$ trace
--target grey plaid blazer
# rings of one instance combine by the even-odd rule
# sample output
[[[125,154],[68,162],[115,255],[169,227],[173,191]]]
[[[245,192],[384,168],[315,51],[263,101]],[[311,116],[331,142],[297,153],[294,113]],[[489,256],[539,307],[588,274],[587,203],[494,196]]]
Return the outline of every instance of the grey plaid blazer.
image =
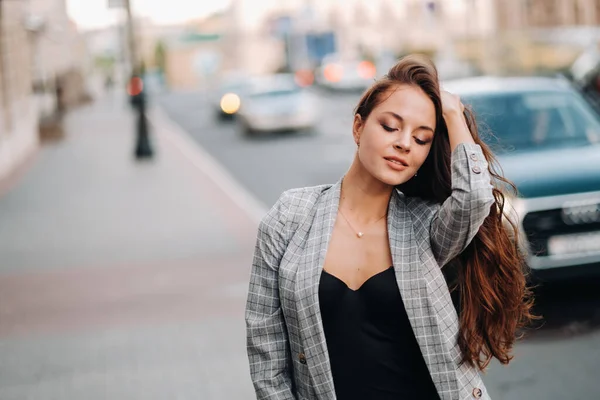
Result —
[[[336,398],[319,306],[318,285],[330,238],[338,211],[341,181],[336,184],[288,190],[284,193],[260,223],[250,279],[246,310],[247,346],[251,376],[258,399],[332,400]],[[460,352],[457,342],[459,321],[440,267],[456,256],[469,244],[488,215],[493,201],[488,165],[478,144],[459,144],[451,156],[452,194],[442,205],[404,196],[400,191],[394,191],[389,203],[387,224],[390,246],[397,283],[411,324],[433,381],[442,400],[458,400],[489,397],[477,370],[465,365],[459,366]]]

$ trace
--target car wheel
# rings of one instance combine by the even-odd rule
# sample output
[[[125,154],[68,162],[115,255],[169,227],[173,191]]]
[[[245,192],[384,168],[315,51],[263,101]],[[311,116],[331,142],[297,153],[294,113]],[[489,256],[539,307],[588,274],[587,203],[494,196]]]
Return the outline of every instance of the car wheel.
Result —
[[[233,120],[234,116],[233,114],[228,114],[221,111],[219,111],[217,115],[218,120],[221,121],[229,121]]]
[[[311,135],[315,133],[316,131],[316,125],[309,125],[311,126],[306,126],[299,129],[298,128],[298,133],[302,134],[303,135]]]
[[[256,132],[251,126],[244,122],[242,125],[242,131],[243,135],[247,137],[251,137],[256,136]]]

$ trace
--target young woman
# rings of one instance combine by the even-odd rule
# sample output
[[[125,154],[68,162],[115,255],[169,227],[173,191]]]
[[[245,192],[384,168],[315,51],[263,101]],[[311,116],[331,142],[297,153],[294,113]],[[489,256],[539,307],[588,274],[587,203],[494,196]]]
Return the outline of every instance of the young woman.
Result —
[[[378,400],[489,398],[479,374],[494,357],[504,364],[509,363],[516,330],[530,321],[531,298],[523,271],[524,260],[513,238],[518,237],[517,227],[504,217],[504,188],[511,185],[492,170],[493,154],[479,138],[474,118],[457,96],[440,90],[436,69],[429,61],[410,55],[399,62],[363,95],[356,109],[352,134],[358,150],[348,171],[337,184],[287,190],[260,223],[246,307],[247,345],[252,379],[258,399],[347,399]],[[454,304],[450,293],[456,288],[460,304]]]

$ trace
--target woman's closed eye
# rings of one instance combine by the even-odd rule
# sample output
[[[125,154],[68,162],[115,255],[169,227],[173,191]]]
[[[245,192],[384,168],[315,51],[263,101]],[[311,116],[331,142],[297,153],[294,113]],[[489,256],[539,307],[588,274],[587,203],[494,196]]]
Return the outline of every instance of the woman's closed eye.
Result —
[[[393,132],[398,130],[397,128],[393,128],[384,124],[382,124],[380,125],[384,128],[383,129],[389,132]]]
[[[381,125],[383,129],[387,131],[388,132],[393,132],[398,130],[398,128],[394,128],[382,123]],[[415,137],[415,142],[419,145],[425,145],[429,143],[431,141],[427,140],[422,140],[417,137]]]

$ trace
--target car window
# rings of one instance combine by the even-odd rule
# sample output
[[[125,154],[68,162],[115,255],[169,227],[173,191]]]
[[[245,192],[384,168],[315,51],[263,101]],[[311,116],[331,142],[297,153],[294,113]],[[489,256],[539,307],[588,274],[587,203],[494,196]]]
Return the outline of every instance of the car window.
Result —
[[[247,84],[244,82],[235,81],[237,82],[228,82],[222,85],[221,87],[221,91],[226,92],[240,92],[246,89]]]
[[[475,112],[480,132],[489,138],[490,143],[496,151],[523,150],[534,148],[574,146],[583,145],[591,143],[600,143],[600,118],[581,97],[574,93],[568,92],[531,92],[472,96],[464,96],[463,101],[471,106]],[[485,135],[489,131],[492,135]]]
[[[296,94],[300,92],[300,88],[288,88],[290,89],[285,89],[266,91],[256,92],[251,94],[250,97],[255,98],[283,97]]]

